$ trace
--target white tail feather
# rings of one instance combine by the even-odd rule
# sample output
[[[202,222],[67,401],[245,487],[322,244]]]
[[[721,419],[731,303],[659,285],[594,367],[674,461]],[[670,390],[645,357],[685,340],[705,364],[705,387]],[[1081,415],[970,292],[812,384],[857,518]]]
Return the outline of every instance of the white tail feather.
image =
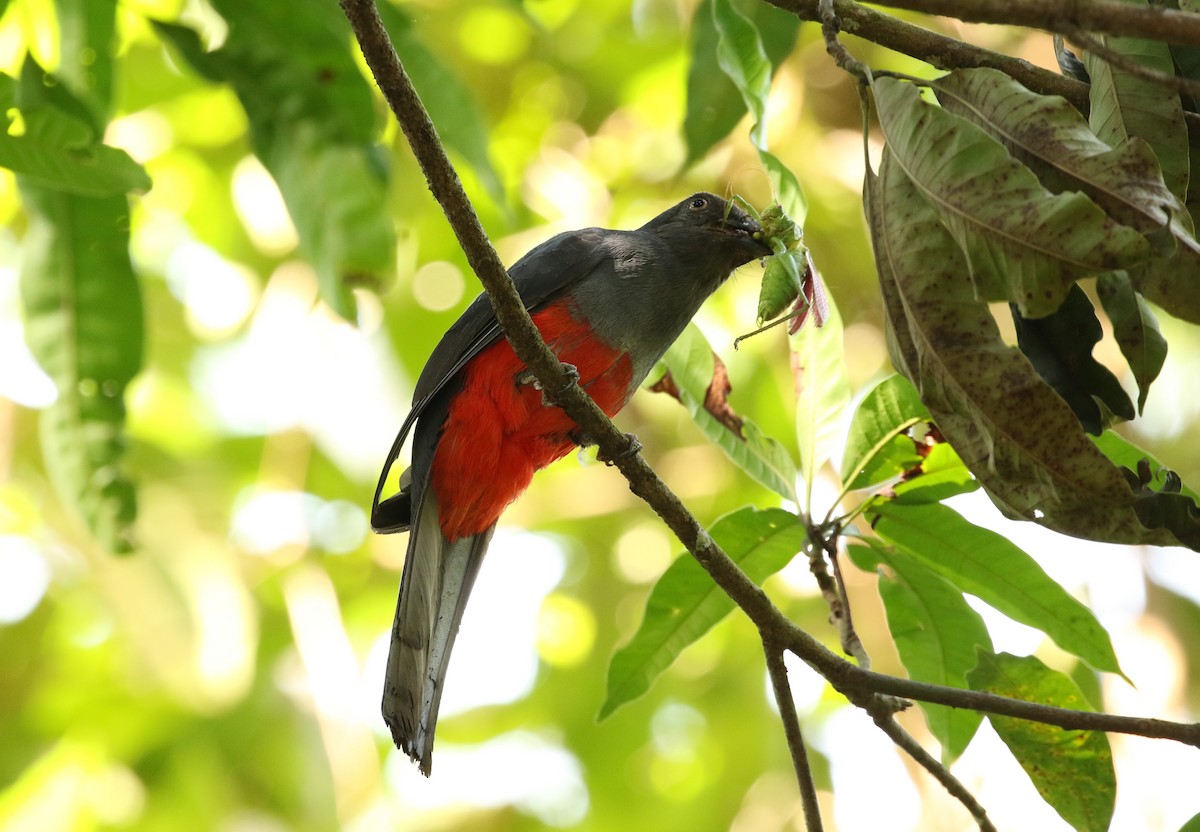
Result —
[[[426,489],[414,513],[386,671],[382,711],[396,744],[412,758],[426,775],[430,774],[433,739],[448,660],[466,602],[495,527],[474,536],[450,542],[440,532],[437,501],[431,489]]]

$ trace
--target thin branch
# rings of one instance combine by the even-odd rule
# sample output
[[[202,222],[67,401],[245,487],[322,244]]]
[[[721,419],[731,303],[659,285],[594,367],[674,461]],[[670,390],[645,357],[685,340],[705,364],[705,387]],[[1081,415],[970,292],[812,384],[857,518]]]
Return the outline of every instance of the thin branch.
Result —
[[[1068,709],[982,692],[920,682],[861,669],[839,657],[810,635],[789,622],[789,635],[783,637],[788,647],[852,701],[865,708],[863,696],[885,696],[889,702],[894,698],[910,699],[1011,717],[1077,730],[1094,730],[1172,740],[1200,748],[1200,723],[1180,723],[1150,718],[1120,716],[1106,713]]]
[[[807,832],[822,832],[823,828],[817,792],[799,723],[781,648],[764,639],[763,645],[766,658],[766,664],[772,684],[774,694],[784,726],[784,731],[797,779],[804,812]]]
[[[869,71],[865,65],[855,59],[838,38],[840,23],[832,0],[818,0],[818,13],[820,18],[823,38],[826,45],[826,50],[840,68],[856,76],[862,84],[869,81]]]
[[[1108,63],[1119,68],[1132,75],[1142,78],[1196,98],[1200,98],[1200,83],[1189,78],[1165,73],[1147,66],[1109,47],[1104,41],[1077,27],[1072,28],[1068,27],[1061,33],[1080,46],[1098,56]]]
[[[1096,33],[1142,38],[1176,44],[1200,46],[1200,14],[1178,11],[1157,6],[1125,3],[1118,0],[1059,0],[1055,3],[1044,0],[1008,0],[1002,3],[991,0],[878,0],[880,5],[954,18],[968,22],[1014,25],[1067,34],[1067,28],[1080,28]]]
[[[1032,91],[1046,95],[1061,95],[1086,114],[1089,105],[1087,84],[1038,67],[1026,61],[975,46],[933,32],[848,0],[834,0],[833,7],[841,31],[927,63],[941,70],[964,68],[989,67],[1003,71]],[[821,22],[820,0],[766,0],[773,5],[808,21]]]
[[[985,809],[963,783],[952,774],[947,767],[935,758],[924,748],[888,713],[872,713],[875,723],[893,742],[941,783],[948,793],[963,804],[983,832],[997,832],[995,828],[988,817]]]
[[[855,659],[860,667],[868,670],[871,666],[870,657],[855,630],[849,602],[837,557],[837,542],[838,528],[832,524],[816,526],[809,519],[807,533],[807,552],[810,570],[830,611],[830,620],[837,630],[843,652]],[[832,564],[834,575],[830,575],[829,568]],[[829,528],[835,529],[831,536]]]

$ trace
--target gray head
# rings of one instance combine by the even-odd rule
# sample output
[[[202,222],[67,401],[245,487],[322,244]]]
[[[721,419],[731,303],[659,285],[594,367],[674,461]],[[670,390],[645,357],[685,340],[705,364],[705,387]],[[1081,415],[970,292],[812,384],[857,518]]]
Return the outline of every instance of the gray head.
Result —
[[[652,232],[676,245],[681,244],[705,252],[721,261],[720,265],[726,273],[752,260],[773,253],[763,240],[754,238],[754,234],[762,231],[761,226],[742,209],[711,193],[700,192],[692,195],[648,222],[638,231]]]

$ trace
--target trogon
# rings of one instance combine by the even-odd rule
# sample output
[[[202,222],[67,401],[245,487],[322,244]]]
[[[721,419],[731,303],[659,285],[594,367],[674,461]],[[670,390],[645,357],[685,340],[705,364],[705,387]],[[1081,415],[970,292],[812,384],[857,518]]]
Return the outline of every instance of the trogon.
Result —
[[[558,408],[546,402],[502,333],[488,298],[480,294],[442,338],[418,378],[412,407],[390,450],[372,502],[371,524],[376,533],[410,532],[387,665],[382,710],[395,742],[429,775],[434,734],[447,663],[471,588],[501,512],[527,488],[535,472],[568,453],[582,439],[574,422]],[[542,337],[562,361],[576,368],[579,383],[609,417],[620,410],[705,301],[737,267],[771,253],[760,238],[762,228],[741,209],[712,194],[698,192],[634,230],[586,229],[562,233],[535,247],[508,270]],[[380,502],[391,468],[410,432],[413,438],[411,467],[401,475],[399,492]]]

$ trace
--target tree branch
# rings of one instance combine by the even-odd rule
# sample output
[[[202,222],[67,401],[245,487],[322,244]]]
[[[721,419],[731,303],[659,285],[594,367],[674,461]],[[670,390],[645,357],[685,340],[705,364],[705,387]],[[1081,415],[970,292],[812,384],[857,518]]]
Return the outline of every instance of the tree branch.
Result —
[[[784,731],[796,774],[802,801],[807,832],[822,832],[823,826],[816,788],[801,732],[783,655],[783,648],[765,639],[763,645],[766,658],[766,664],[772,684],[774,694],[784,726]]]
[[[943,70],[963,68],[990,67],[1004,72],[1034,92],[1046,95],[1061,95],[1086,114],[1089,105],[1087,84],[1038,67],[1026,61],[967,44],[903,21],[848,0],[834,0],[833,6],[841,31],[917,59]],[[821,22],[820,0],[766,0],[773,5],[807,21]]]
[[[1062,34],[1084,49],[1130,74],[1153,82],[1178,92],[1187,94],[1195,98],[1200,98],[1200,83],[1189,78],[1165,73],[1147,66],[1111,48],[1101,39],[1080,28],[1065,27]]]
[[[997,832],[995,828],[988,817],[985,809],[963,783],[952,774],[949,769],[922,747],[894,718],[890,713],[882,712],[876,713],[872,712],[872,716],[877,726],[899,747],[941,783],[948,793],[960,802],[972,816],[982,832]]]
[[[954,18],[968,22],[1014,25],[1067,34],[1069,28],[1080,28],[1096,33],[1142,38],[1176,44],[1200,46],[1200,14],[1178,11],[1151,5],[1130,4],[1113,0],[1010,0],[1000,3],[989,0],[880,0],[880,5]]]

